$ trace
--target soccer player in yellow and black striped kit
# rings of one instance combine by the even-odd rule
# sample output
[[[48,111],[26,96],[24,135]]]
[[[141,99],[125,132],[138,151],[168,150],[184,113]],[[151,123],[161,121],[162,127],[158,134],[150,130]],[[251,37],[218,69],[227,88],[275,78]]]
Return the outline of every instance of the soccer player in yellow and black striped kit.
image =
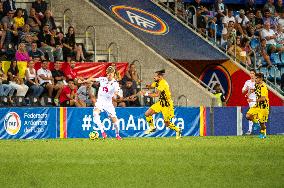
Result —
[[[157,130],[154,124],[152,115],[158,113],[162,113],[164,119],[165,125],[176,132],[176,137],[177,139],[181,138],[181,132],[180,128],[174,125],[171,121],[171,120],[174,116],[174,109],[173,102],[171,98],[171,94],[169,86],[167,82],[164,78],[165,70],[160,70],[162,71],[157,71],[155,72],[154,81],[156,81],[146,87],[151,88],[156,88],[156,91],[152,93],[142,90],[141,93],[142,95],[152,97],[159,97],[159,101],[152,105],[145,113],[146,120],[149,124],[150,128],[144,132],[146,133],[144,134],[149,134]]]
[[[260,133],[259,137],[262,138],[266,138],[266,127],[265,123],[267,122],[269,114],[269,105],[268,90],[266,85],[263,81],[263,74],[261,73],[257,73],[256,76],[256,83],[255,87],[256,101],[247,101],[250,102],[256,102],[256,105],[250,108],[246,115],[246,118],[249,120],[253,121],[254,124],[260,123]]]

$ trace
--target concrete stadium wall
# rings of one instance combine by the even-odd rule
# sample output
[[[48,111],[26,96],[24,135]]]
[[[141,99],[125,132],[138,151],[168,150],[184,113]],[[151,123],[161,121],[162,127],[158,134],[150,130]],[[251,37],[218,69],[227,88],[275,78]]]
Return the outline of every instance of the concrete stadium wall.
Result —
[[[86,0],[51,0],[51,7],[55,17],[62,17],[64,10],[68,8],[72,10],[74,16],[72,25],[75,26],[76,32],[83,34],[87,26],[92,25],[96,27],[97,39],[97,44],[98,50],[106,49],[107,45],[112,42],[116,42],[119,46],[120,52],[120,61],[131,62],[136,59],[142,62],[142,80],[146,83],[152,81],[154,71],[165,68],[167,72],[166,77],[171,87],[172,93],[174,99],[181,95],[185,95],[189,100],[187,104],[191,106],[198,106],[202,105],[209,106],[212,104],[213,95],[211,94],[182,71],[148,47],[131,33],[126,30],[107,15],[92,4]],[[185,105],[185,99],[179,104]]]

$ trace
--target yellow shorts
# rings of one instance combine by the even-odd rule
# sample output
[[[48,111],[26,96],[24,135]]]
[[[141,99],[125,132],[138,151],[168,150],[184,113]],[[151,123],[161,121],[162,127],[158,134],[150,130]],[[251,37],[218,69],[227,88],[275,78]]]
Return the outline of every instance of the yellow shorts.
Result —
[[[266,123],[268,119],[269,113],[269,109],[261,109],[257,107],[251,107],[247,113],[247,114],[251,114],[252,115],[257,119],[258,119],[260,123]]]
[[[173,104],[169,104],[171,105],[167,107],[162,107],[160,104],[160,102],[156,102],[158,103],[153,104],[150,108],[156,112],[156,113],[160,113],[161,112],[163,116],[165,122],[166,121],[170,121],[174,116],[174,109]]]

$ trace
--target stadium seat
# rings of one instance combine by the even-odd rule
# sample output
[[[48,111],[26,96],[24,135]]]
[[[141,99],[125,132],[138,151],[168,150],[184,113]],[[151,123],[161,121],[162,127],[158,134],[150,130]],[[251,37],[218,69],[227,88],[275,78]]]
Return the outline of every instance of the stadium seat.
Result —
[[[278,53],[273,53],[270,55],[270,59],[273,65],[281,65],[282,63],[280,59],[280,57]]]
[[[260,71],[264,76],[267,80],[268,75],[268,71],[266,67],[262,67],[261,66]]]
[[[252,40],[251,38],[250,45],[252,49],[256,49],[257,45],[258,47],[259,45],[260,44],[258,39],[257,38],[253,38]]]

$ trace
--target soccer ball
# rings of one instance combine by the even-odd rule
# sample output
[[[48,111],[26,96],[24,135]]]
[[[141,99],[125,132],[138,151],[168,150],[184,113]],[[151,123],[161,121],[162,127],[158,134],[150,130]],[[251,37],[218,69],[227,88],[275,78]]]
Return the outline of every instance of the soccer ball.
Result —
[[[93,131],[89,133],[89,136],[90,140],[94,140],[99,138],[99,133],[97,131]]]

